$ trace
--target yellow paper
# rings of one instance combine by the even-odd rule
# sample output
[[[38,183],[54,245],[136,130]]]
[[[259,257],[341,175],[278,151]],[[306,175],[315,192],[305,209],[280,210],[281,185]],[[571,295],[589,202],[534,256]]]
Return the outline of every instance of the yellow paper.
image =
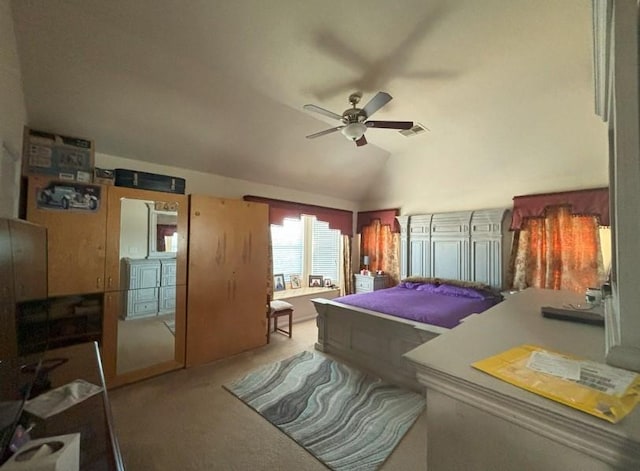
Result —
[[[473,363],[473,367],[516,386],[595,416],[613,423],[620,421],[640,402],[640,375],[627,371],[531,345],[521,345],[492,357]],[[576,366],[579,375],[574,376]]]

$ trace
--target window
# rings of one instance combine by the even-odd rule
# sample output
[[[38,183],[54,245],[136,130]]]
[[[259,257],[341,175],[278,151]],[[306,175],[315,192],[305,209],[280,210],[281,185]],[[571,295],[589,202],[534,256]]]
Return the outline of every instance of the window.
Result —
[[[303,234],[303,225],[301,220],[291,219],[284,219],[283,225],[271,225],[271,231],[273,255],[273,273],[276,274],[280,273],[285,274],[285,281],[290,282],[290,274],[303,274],[304,247]]]
[[[328,222],[318,221],[314,216],[302,216],[302,219],[285,219],[282,226],[278,225],[271,225],[271,230],[273,253],[273,274],[284,273],[286,282],[290,282],[290,274],[301,274],[303,286],[307,285],[308,275],[321,275],[325,278],[329,278],[335,284],[339,283],[340,265],[340,231],[329,228]]]

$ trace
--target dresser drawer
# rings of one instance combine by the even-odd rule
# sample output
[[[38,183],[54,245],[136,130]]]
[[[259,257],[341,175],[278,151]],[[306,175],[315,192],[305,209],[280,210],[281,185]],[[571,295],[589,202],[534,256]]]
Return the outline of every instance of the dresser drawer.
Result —
[[[368,276],[360,275],[355,275],[355,292],[358,293],[370,292],[373,291],[373,278]]]
[[[383,289],[387,287],[388,276],[384,275],[374,276],[367,275],[355,274],[354,277],[354,283],[355,293],[365,293],[374,291],[379,289]]]

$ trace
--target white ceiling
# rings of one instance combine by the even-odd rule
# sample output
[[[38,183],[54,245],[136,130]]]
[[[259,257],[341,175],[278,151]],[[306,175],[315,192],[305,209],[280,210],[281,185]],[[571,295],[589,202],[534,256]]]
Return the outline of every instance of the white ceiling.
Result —
[[[414,165],[434,148],[445,153],[464,141],[477,150],[473,179],[506,164],[510,156],[496,156],[487,143],[522,137],[522,145],[556,139],[542,121],[553,111],[562,114],[567,110],[541,109],[555,99],[555,83],[571,84],[563,89],[591,90],[590,0],[412,0],[322,1],[302,0],[14,0],[12,4],[29,122],[33,127],[95,139],[98,152],[222,175],[356,201],[366,199],[370,182],[387,172],[390,157],[395,165]],[[431,131],[408,139],[393,130],[368,129],[368,146],[357,148],[338,132],[310,141],[303,136],[337,125],[336,121],[302,110],[302,104],[313,103],[341,114],[348,106],[348,94],[362,90],[364,103],[378,90],[388,91],[395,99],[375,115],[375,119],[410,120],[424,124]],[[530,122],[515,123],[519,106],[530,108]],[[554,156],[540,156],[537,169],[553,165]],[[594,122],[592,102],[584,102],[584,110]],[[451,161],[444,171],[458,171],[461,162]]]

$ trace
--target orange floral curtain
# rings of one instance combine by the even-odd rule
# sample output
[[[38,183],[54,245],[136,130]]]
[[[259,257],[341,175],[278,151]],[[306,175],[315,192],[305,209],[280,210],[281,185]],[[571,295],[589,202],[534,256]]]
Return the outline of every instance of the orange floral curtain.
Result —
[[[389,276],[391,287],[399,283],[399,244],[400,234],[392,232],[391,227],[377,219],[372,221],[370,225],[362,227],[361,240],[361,246],[360,255],[369,257],[369,270],[373,272],[377,270],[381,270]]]
[[[602,283],[604,272],[597,218],[593,216],[574,216],[568,206],[548,207],[545,218],[529,218],[525,220],[521,230],[515,232],[514,247],[511,264],[512,287],[517,290],[529,287],[556,289],[564,289],[583,293],[588,287],[597,287]]]

